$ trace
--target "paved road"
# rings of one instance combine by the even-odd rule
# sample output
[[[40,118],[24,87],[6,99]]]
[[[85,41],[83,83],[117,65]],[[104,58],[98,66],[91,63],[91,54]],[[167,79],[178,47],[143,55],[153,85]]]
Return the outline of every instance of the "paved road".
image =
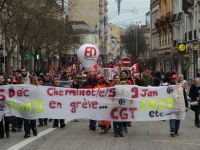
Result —
[[[180,130],[180,136],[174,137],[170,137],[169,132],[169,121],[143,122],[132,122],[132,127],[130,127],[128,133],[124,133],[124,137],[114,137],[112,128],[108,133],[101,133],[100,127],[95,131],[90,131],[88,127],[89,121],[81,118],[78,122],[71,121],[67,123],[65,128],[51,129],[52,123],[48,123],[48,126],[38,128],[40,134],[36,137],[32,137],[28,139],[23,138],[24,133],[11,133],[11,137],[8,139],[0,139],[0,150],[12,149],[14,150],[18,149],[23,150],[173,150],[200,150],[200,128],[196,128],[194,125],[194,114],[192,111],[188,111],[185,121],[181,121]]]

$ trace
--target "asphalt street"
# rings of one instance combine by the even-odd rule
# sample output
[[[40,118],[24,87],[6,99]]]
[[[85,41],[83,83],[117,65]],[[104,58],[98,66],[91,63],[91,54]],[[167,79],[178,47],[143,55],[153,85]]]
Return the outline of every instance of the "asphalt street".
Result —
[[[181,121],[180,128],[179,132],[180,136],[172,137],[170,136],[169,125],[169,121],[143,122],[132,122],[132,127],[129,127],[128,133],[124,133],[124,137],[114,137],[113,129],[110,130],[109,133],[101,133],[99,126],[95,132],[88,129],[89,121],[85,119],[79,119],[79,122],[69,121],[63,129],[59,128],[55,129],[51,128],[52,126],[52,122],[48,122],[48,126],[38,127],[39,133],[37,137],[30,136],[32,137],[28,139],[23,138],[25,132],[18,132],[14,133],[10,130],[11,137],[8,139],[0,139],[0,150],[18,150],[16,149],[25,150],[127,150],[164,150],[200,150],[200,128],[194,127],[194,113],[190,110],[187,115],[184,121]]]

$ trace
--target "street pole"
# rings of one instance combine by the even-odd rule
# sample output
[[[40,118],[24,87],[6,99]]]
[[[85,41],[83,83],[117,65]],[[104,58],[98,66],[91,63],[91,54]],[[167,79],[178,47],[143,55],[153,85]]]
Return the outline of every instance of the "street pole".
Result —
[[[74,60],[73,64],[75,65],[75,43],[74,46]]]
[[[136,24],[136,56],[137,54],[137,22]]]
[[[19,36],[17,34],[17,71],[19,68]]]

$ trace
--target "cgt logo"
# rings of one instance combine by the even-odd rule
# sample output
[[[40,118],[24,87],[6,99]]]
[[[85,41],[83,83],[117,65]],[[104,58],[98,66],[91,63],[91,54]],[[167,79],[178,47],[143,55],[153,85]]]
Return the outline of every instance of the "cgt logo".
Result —
[[[84,58],[87,60],[94,60],[97,56],[96,57],[97,53],[97,52],[95,48],[93,47],[86,47],[85,50],[84,54]]]
[[[117,73],[117,71],[115,70],[110,70],[108,74],[110,79],[113,79],[114,77]]]
[[[170,94],[174,93],[173,92],[173,87],[168,87],[167,89],[167,93]]]
[[[4,103],[1,103],[0,106],[0,111],[4,111],[6,108],[6,107]]]

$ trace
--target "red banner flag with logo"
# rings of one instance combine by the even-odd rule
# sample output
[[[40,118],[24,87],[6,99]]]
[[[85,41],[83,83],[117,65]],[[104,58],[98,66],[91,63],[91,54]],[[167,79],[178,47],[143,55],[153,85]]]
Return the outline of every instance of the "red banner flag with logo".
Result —
[[[139,67],[139,62],[137,63],[132,65],[130,69],[130,70],[135,72],[139,72],[139,69],[138,65]]]
[[[100,72],[101,67],[97,64],[96,64],[89,70],[95,72]]]

